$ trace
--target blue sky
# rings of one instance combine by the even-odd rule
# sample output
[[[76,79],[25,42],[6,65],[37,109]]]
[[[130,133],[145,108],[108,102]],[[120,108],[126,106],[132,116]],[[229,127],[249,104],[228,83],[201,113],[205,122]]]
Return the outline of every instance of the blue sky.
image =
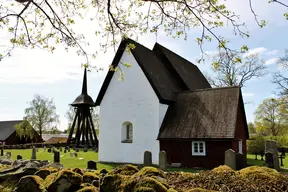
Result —
[[[83,70],[81,67],[82,58],[78,57],[73,51],[67,52],[60,48],[53,54],[42,50],[16,49],[12,57],[4,60],[0,62],[0,120],[9,120],[22,119],[24,115],[24,109],[29,105],[26,103],[33,99],[33,95],[37,93],[54,99],[60,120],[60,129],[65,129],[67,125],[67,121],[64,115],[70,103],[79,95],[81,91]],[[245,22],[250,33],[250,39],[245,39],[232,35],[232,30],[229,26],[217,31],[223,36],[230,37],[232,47],[237,48],[244,44],[250,48],[250,51],[259,53],[262,59],[266,61],[269,72],[283,70],[276,66],[275,59],[284,55],[284,48],[288,48],[288,40],[287,36],[288,22],[283,16],[283,13],[288,10],[278,5],[269,4],[262,0],[253,0],[254,7],[260,19],[267,19],[268,25],[264,28],[257,27],[249,7],[248,0],[228,0],[226,5],[240,15],[241,20]],[[271,73],[267,76],[249,81],[242,90],[245,102],[251,102],[245,106],[248,121],[254,121],[253,113],[262,100],[272,96],[277,90],[275,85],[271,83]],[[200,56],[200,50],[195,41],[201,31],[200,29],[196,28],[191,30],[187,40],[173,39],[160,34],[157,39],[157,42],[168,48],[192,62]],[[99,72],[93,71],[88,74],[88,92],[93,99],[96,99],[99,90],[107,72],[108,66],[111,62],[114,56],[113,50],[110,50],[106,53],[100,54],[93,64],[104,68],[104,71]],[[139,42],[151,49],[156,41],[156,40],[154,36],[147,35],[140,38]],[[210,64],[208,60],[206,63],[197,65],[203,72],[209,72]],[[215,44],[211,43],[207,43],[203,49],[208,52],[215,52]],[[93,28],[87,30],[87,21],[83,21],[80,24],[85,31],[92,31],[87,36],[93,35]],[[3,32],[0,35],[0,41],[4,43],[7,37]]]

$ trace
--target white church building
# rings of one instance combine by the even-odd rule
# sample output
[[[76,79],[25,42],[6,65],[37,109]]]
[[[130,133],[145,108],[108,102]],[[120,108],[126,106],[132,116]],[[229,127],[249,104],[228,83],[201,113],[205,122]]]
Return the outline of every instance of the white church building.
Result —
[[[167,137],[174,137],[170,134],[177,136],[182,130],[172,129],[163,127],[163,121],[171,121],[171,118],[165,117],[170,108],[174,105],[179,95],[177,94],[202,89],[207,89],[212,90],[210,85],[198,67],[183,58],[157,43],[154,46],[151,50],[136,42],[130,39],[123,39],[119,47],[112,63],[112,67],[120,67],[115,71],[109,70],[96,100],[96,105],[100,107],[99,149],[98,162],[128,163],[143,164],[144,152],[147,150],[152,152],[152,160],[153,164],[158,164],[158,156],[161,149],[159,138],[170,139]],[[183,126],[190,128],[189,134],[193,132],[194,127],[186,123],[180,117],[175,124],[180,124],[184,122]],[[127,51],[127,47],[130,43],[135,45],[134,49]],[[124,73],[123,80],[119,80],[121,70]],[[127,67],[122,64],[129,63],[132,67]],[[188,107],[188,113],[192,110]],[[230,129],[227,125],[223,127]],[[180,139],[184,137],[179,134]],[[199,143],[199,146],[204,146]],[[235,118],[234,115],[231,119]]]

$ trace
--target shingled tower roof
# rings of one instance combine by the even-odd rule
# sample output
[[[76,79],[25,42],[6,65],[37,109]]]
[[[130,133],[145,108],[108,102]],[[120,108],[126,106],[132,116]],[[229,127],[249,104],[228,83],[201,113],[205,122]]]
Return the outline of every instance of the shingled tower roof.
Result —
[[[91,106],[95,106],[95,104],[92,98],[88,95],[87,90],[87,71],[85,67],[84,72],[83,83],[82,87],[82,91],[81,95],[79,95],[71,105],[74,106],[86,105]]]

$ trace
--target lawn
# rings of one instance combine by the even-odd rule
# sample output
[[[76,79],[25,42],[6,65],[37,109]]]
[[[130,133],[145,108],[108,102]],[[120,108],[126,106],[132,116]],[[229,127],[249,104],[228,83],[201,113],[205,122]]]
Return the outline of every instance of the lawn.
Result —
[[[70,157],[70,153],[69,152],[65,153],[64,152],[60,152],[60,163],[63,164],[65,168],[76,168],[74,167],[83,168],[87,168],[87,163],[89,160],[93,160],[97,161],[98,159],[98,153],[91,151],[86,152],[80,151],[77,158],[75,157]],[[8,149],[4,150],[4,153],[9,152],[11,152],[12,157],[10,158],[14,160],[17,159],[17,155],[21,155],[23,159],[31,159],[32,153],[32,149],[24,149],[26,150],[20,149]],[[55,161],[54,160],[54,153],[44,152],[43,149],[39,148],[36,157],[39,160],[48,160],[51,162]],[[106,164],[100,164],[100,163],[96,165],[98,169],[106,168],[107,169],[111,169],[117,166],[116,164],[110,164],[112,165]]]
[[[70,157],[70,153],[69,152],[65,153],[64,152],[60,152],[60,163],[64,165],[65,168],[76,168],[74,167],[83,168],[87,168],[87,163],[89,160],[93,160],[97,161],[98,159],[98,153],[91,151],[86,152],[80,151],[77,158],[75,157]],[[7,149],[3,152],[11,152],[12,157],[10,157],[14,160],[17,159],[17,155],[21,155],[24,159],[30,159],[32,154],[32,149]],[[40,148],[37,153],[37,159],[42,160],[48,160],[53,163],[53,157],[54,157],[53,153],[45,152]],[[249,154],[247,156],[247,164],[251,166],[252,165],[257,165],[261,166],[264,165],[264,161],[259,159],[262,157],[258,156],[258,160],[255,160],[255,155]],[[169,168],[168,171],[174,171],[195,172],[199,172],[200,170],[201,169],[181,168]],[[98,169],[106,168],[106,169],[110,170],[119,165],[120,164],[104,164],[98,163],[97,166]],[[288,154],[287,154],[285,159],[283,159],[283,162],[284,166],[283,166],[281,171],[287,172],[288,170]]]

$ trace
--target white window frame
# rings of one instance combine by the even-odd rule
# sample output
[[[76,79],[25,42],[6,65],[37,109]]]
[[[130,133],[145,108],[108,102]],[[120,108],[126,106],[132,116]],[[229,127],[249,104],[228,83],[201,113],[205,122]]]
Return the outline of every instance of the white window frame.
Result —
[[[128,121],[127,121],[122,124],[121,137],[121,143],[132,143],[133,141],[133,127],[134,127],[132,123]],[[131,131],[131,139],[129,136],[129,128]]]
[[[243,154],[243,143],[241,139],[239,139],[238,142],[238,153]]]
[[[192,141],[192,156],[206,156],[206,148],[205,141]],[[201,153],[200,150],[200,145],[204,146],[203,147],[203,151]],[[198,150],[195,150],[196,149]]]

